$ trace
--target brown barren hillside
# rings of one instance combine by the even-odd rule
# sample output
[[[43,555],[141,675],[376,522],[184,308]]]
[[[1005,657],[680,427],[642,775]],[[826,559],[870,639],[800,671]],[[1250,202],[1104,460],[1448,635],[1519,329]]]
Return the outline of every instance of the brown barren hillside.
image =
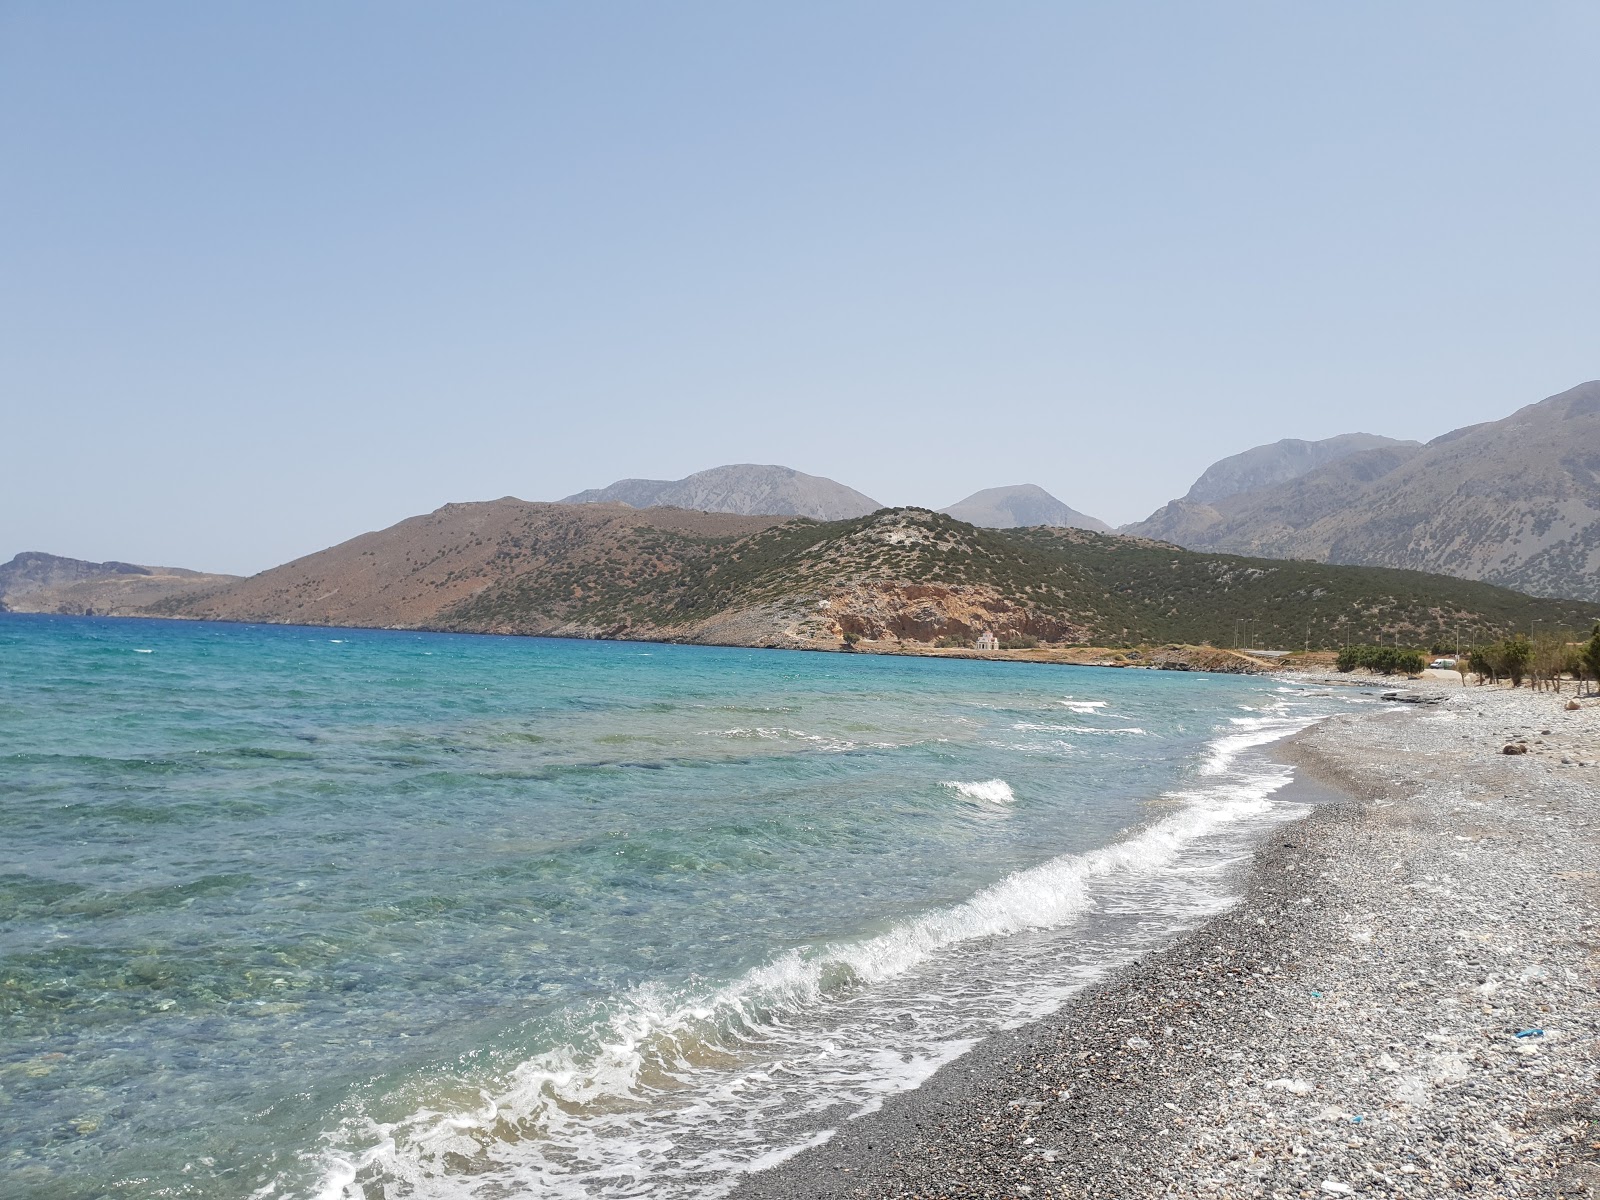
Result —
[[[580,601],[594,579],[603,577],[634,583],[654,576],[701,546],[758,532],[783,521],[782,517],[733,515],[662,508],[639,510],[620,504],[563,505],[506,498],[493,501],[450,504],[383,530],[368,533],[199,597],[153,606],[155,614],[235,621],[415,628],[448,626],[446,611],[509,579],[533,575]]]

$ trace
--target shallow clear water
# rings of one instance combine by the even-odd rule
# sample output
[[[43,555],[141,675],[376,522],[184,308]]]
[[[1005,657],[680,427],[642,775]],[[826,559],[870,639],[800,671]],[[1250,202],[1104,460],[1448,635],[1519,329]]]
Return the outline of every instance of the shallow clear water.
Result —
[[[1289,772],[1249,751],[1353,700],[1251,679],[1045,666],[351,630],[0,616],[0,1193],[45,1197],[708,1196],[924,1076],[985,1033],[1044,1013],[1096,974],[1228,903],[1228,866],[1266,826],[1299,812],[1277,794]]]

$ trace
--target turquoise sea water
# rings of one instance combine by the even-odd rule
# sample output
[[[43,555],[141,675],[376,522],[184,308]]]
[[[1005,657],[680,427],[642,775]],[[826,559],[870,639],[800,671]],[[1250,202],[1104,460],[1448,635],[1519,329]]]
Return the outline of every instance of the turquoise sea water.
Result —
[[[1228,869],[1266,827],[1299,811],[1277,794],[1289,773],[1251,750],[1353,700],[1262,680],[1050,666],[306,628],[0,615],[0,1194],[35,1197],[709,1196],[923,1077],[987,1032],[1047,1012],[1087,980],[1227,903]]]

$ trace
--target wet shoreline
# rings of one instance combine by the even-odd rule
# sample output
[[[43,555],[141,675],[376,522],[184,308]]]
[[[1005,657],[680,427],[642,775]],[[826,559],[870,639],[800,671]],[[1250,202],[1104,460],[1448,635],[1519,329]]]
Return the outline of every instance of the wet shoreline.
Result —
[[[1335,717],[1274,748],[1298,769],[1293,789],[1318,805],[1304,820],[1274,830],[1252,856],[1239,905],[1084,991],[1051,1016],[984,1041],[923,1084],[736,1190],[740,1200],[810,1197],[1434,1195],[1457,1190],[1492,1196],[1550,1195],[1600,1185],[1594,1134],[1600,1006],[1594,1001],[1600,771],[1558,763],[1600,743],[1600,709],[1565,712],[1564,697],[1473,688],[1455,693],[1423,684],[1410,689],[1444,696],[1441,705]],[[1501,746],[1515,735],[1538,739],[1537,755],[1503,756]],[[1538,812],[1519,824],[1495,819],[1511,799]],[[1549,869],[1555,837],[1565,871]]]

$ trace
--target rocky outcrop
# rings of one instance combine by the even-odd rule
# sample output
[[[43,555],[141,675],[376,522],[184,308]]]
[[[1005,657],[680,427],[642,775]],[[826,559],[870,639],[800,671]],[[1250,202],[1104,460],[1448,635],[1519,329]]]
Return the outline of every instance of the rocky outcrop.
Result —
[[[1151,652],[1143,664],[1153,669],[1176,671],[1201,671],[1211,673],[1246,674],[1266,674],[1283,669],[1283,664],[1275,660],[1256,658],[1234,651],[1207,646],[1169,646]]]
[[[877,641],[889,640],[933,643],[945,638],[970,641],[986,631],[1003,641],[1031,637],[1043,642],[1079,642],[1087,639],[1087,629],[1060,616],[1034,610],[990,586],[953,585],[882,581],[833,591],[818,606],[838,636],[850,634]]]

